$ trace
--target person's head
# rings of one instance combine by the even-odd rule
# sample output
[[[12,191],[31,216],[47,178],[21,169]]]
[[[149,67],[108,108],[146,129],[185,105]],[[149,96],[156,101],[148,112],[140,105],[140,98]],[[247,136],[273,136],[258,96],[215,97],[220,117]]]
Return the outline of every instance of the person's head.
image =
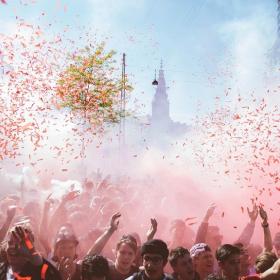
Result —
[[[273,242],[274,247],[277,255],[279,258],[280,254],[280,232],[277,232],[275,235]]]
[[[73,228],[75,233],[79,236],[83,235],[84,233],[88,231],[88,221],[86,213],[84,212],[80,209],[80,210],[75,211],[68,215],[68,221],[72,226]]]
[[[241,243],[235,243],[234,246],[238,247],[240,250],[240,262],[241,276],[245,276],[248,275],[249,268],[251,264],[251,258],[248,251],[248,248],[245,248],[243,244]]]
[[[188,250],[182,247],[178,247],[176,248],[171,250],[169,256],[169,262],[175,274],[179,276],[180,279],[193,279],[194,275],[194,271],[192,261],[190,254]]]
[[[190,254],[193,261],[193,263],[195,271],[199,273],[202,277],[203,278],[212,273],[213,273],[214,262],[214,258],[212,252],[210,248],[207,244],[203,243],[196,243],[190,250]]]
[[[213,250],[221,246],[223,238],[223,237],[220,232],[218,226],[209,226],[208,229],[206,239],[206,243],[209,244],[210,248],[214,249]]]
[[[171,226],[170,230],[172,237],[172,239],[178,242],[182,241],[184,238],[186,229],[186,225],[184,221],[179,219],[176,219],[171,222]]]
[[[107,259],[102,256],[98,255],[95,255],[91,256],[86,256],[82,262],[82,268],[81,266],[82,274],[82,280],[106,280],[108,276],[109,272],[109,265]]]
[[[36,223],[38,223],[40,220],[41,212],[41,208],[40,204],[36,201],[30,201],[24,206],[23,211],[23,215],[30,217]]]
[[[26,248],[22,245],[21,241],[15,236],[16,229],[14,226],[9,232],[7,236],[6,253],[6,257],[8,262],[12,267],[17,268],[21,268],[28,260],[26,257]],[[32,242],[34,242],[34,236],[30,229],[24,228],[26,227],[21,227],[21,229],[25,229],[24,230],[27,235],[28,239]]]
[[[69,258],[72,262],[77,257],[76,253],[77,247],[79,242],[74,234],[66,230],[64,231],[59,231],[55,239],[54,252],[54,258],[60,261],[63,258]]]
[[[94,185],[92,181],[86,179],[83,184],[82,186],[85,192],[92,192],[92,191],[94,187]]]
[[[216,254],[216,258],[218,262],[218,264],[221,270],[222,274],[226,279],[231,280],[238,280],[241,272],[241,262],[240,264],[241,253],[240,249],[236,246],[229,244],[224,244],[217,249]]]
[[[277,256],[272,252],[265,252],[261,254],[256,258],[255,264],[255,268],[257,273],[262,273],[272,267],[273,265],[277,260]]]
[[[165,264],[166,265],[169,253],[169,251],[167,247],[167,244],[163,241],[158,239],[154,239],[146,242],[142,245],[141,250],[141,255],[143,259],[143,265],[145,270],[145,274],[151,279],[157,279],[161,277],[164,272],[163,273]]]
[[[136,240],[133,236],[129,235],[126,235],[121,238],[117,244],[116,249],[116,258],[115,265],[117,270],[121,272],[124,272],[129,271],[135,259],[137,250],[137,244]]]

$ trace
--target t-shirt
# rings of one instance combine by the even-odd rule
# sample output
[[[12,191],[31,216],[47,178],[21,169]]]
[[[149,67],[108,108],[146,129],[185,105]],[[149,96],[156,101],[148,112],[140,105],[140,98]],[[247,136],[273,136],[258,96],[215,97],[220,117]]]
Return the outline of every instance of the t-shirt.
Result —
[[[36,266],[29,262],[27,262],[24,266],[22,270],[19,274],[20,277],[30,277],[30,279],[35,280],[41,280],[41,275],[43,267],[44,265],[45,273],[45,280],[61,280],[59,273],[50,263],[43,259],[43,264],[39,266]],[[0,280],[15,279],[13,272],[9,265],[6,263],[0,263]]]
[[[71,280],[81,280],[81,266],[80,264],[76,264],[76,269],[74,274],[72,275]]]
[[[122,274],[116,270],[115,265],[110,265],[109,270],[109,275],[108,280],[123,280],[127,278],[137,272],[138,272],[138,268],[134,266],[132,267],[131,268],[131,269],[129,273],[124,275],[125,274]]]
[[[199,274],[196,272],[195,271],[194,276],[192,280],[200,280]],[[171,275],[174,280],[177,280],[178,278],[179,277],[175,274],[177,273],[172,273]]]
[[[147,280],[151,279],[147,277],[144,271],[142,271],[137,273],[136,273],[131,276],[125,280]],[[174,279],[171,275],[165,274],[163,274],[161,280],[174,280]]]
[[[72,276],[70,280],[81,280],[81,264],[79,263],[74,264],[76,265],[75,273]],[[54,259],[50,259],[49,261],[53,266],[57,268],[58,266],[58,261],[57,263]]]

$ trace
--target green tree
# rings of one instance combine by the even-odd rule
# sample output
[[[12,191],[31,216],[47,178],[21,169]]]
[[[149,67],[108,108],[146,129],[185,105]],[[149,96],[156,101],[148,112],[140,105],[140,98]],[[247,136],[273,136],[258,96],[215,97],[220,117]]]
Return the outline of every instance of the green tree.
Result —
[[[71,112],[83,118],[87,124],[94,129],[98,129],[108,122],[112,123],[119,122],[123,114],[120,105],[120,95],[121,89],[125,87],[126,91],[129,92],[133,89],[126,81],[122,81],[121,76],[116,66],[116,62],[113,58],[115,51],[106,52],[104,42],[95,48],[91,47],[86,47],[74,54],[70,58],[70,65],[61,73],[57,83],[56,96],[56,104],[61,108],[69,108]]]

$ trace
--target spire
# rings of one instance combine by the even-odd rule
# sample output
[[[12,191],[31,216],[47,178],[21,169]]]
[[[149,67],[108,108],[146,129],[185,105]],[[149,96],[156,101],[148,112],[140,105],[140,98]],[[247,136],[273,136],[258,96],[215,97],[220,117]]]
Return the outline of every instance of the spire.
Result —
[[[163,94],[167,96],[166,89],[166,84],[165,80],[164,71],[162,67],[162,61],[161,63],[161,67],[159,71],[158,82],[158,87],[157,85],[156,93],[159,93],[161,95]]]
[[[165,123],[170,121],[169,110],[169,104],[167,92],[165,79],[163,67],[163,61],[161,60],[160,68],[159,73],[158,80],[158,84],[156,90],[156,92],[153,99],[152,106],[152,118],[154,122],[161,123]]]
[[[156,96],[166,99],[168,99],[166,85],[164,73],[163,66],[163,60],[161,59],[160,67],[158,77],[158,85],[156,89],[156,92],[155,97],[158,97]]]

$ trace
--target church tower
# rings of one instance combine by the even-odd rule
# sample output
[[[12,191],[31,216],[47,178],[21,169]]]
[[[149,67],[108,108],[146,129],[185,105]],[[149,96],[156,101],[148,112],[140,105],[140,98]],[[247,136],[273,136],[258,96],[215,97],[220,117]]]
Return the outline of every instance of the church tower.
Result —
[[[164,74],[163,65],[161,61],[161,66],[159,71],[158,82],[155,95],[154,96],[152,104],[152,123],[153,125],[162,127],[163,126],[167,126],[170,124],[171,120],[169,112],[169,102],[167,92],[166,84]]]

